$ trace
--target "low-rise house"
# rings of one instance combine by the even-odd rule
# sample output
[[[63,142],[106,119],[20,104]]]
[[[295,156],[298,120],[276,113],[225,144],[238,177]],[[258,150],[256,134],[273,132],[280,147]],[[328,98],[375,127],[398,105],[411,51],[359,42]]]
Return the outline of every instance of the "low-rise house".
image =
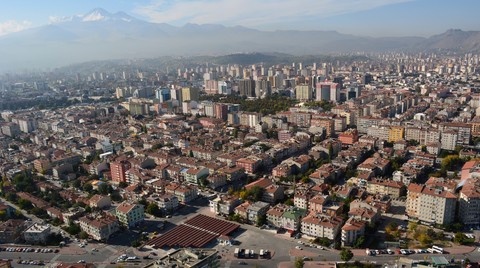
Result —
[[[26,222],[24,220],[14,219],[9,219],[9,220],[2,222],[0,222],[0,244],[14,243],[18,241],[21,237],[22,233],[25,229],[27,226],[26,227]]]
[[[241,200],[237,197],[233,195],[221,195],[216,198],[212,200],[210,200],[210,207],[212,212],[218,215],[229,215],[234,212],[235,208],[236,207],[241,204]]]
[[[368,222],[370,224],[377,222],[380,217],[380,212],[377,210],[364,207],[359,207],[355,208],[350,208],[350,211],[348,212],[348,216],[357,220],[360,220]]]
[[[206,178],[206,183],[207,187],[212,189],[216,189],[225,185],[226,185],[227,181],[226,175],[217,173],[211,175]]]
[[[295,232],[299,231],[300,227],[301,220],[306,214],[306,210],[304,209],[299,208],[295,207],[287,207],[284,212],[280,218],[281,223],[281,227],[292,233]]]
[[[107,208],[111,206],[111,199],[109,196],[105,196],[97,194],[88,199],[90,200],[89,201],[88,205],[92,208],[98,208],[102,209]]]
[[[270,204],[261,201],[257,201],[249,206],[247,209],[247,221],[251,222],[252,223],[257,223],[260,218],[261,220],[261,217],[266,216],[266,212],[267,212],[270,206]]]
[[[247,211],[251,204],[249,201],[245,201],[234,209],[235,214],[238,214],[241,218],[246,220],[248,216],[248,215]]]
[[[266,214],[267,222],[268,224],[277,228],[282,228],[282,216],[285,211],[289,206],[279,203],[268,210]]]

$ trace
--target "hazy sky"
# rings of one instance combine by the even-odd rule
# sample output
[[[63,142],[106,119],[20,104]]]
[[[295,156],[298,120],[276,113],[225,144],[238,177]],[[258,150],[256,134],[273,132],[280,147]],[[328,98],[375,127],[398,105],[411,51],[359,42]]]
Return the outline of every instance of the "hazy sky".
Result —
[[[201,24],[212,23],[230,26],[240,25],[263,30],[334,30],[344,33],[373,36],[404,36],[411,35],[428,36],[441,33],[448,29],[455,28],[466,30],[480,30],[480,20],[477,15],[480,8],[480,0],[80,0],[0,0],[0,35],[6,34],[28,28],[44,25],[68,16],[84,14],[95,8],[99,7],[113,13],[123,11],[137,18],[152,22],[163,22],[179,26],[189,22]]]

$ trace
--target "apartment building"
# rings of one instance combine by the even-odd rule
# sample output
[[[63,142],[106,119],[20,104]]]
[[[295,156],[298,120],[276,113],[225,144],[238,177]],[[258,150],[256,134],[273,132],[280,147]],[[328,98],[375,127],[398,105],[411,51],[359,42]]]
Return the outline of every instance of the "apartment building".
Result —
[[[480,225],[480,180],[477,178],[473,179],[467,179],[461,182],[462,188],[459,193],[459,212],[458,214],[460,222],[467,226],[475,226]]]
[[[93,217],[85,216],[79,219],[79,221],[81,230],[85,232],[93,239],[99,241],[107,241],[111,235],[119,230],[119,221],[115,217],[111,216]]]
[[[302,219],[301,224],[301,231],[302,233],[313,237],[317,237],[321,238],[322,237],[327,238],[333,241],[340,233],[343,222],[343,219],[337,216],[332,217],[328,217],[323,215],[314,213],[310,213],[309,215]]]
[[[349,218],[346,222],[342,228],[341,233],[341,242],[342,246],[352,246],[358,238],[364,235],[367,224],[367,222],[361,220],[357,220],[353,218]]]
[[[368,181],[367,188],[367,192],[374,194],[390,195],[393,198],[397,198],[403,195],[404,193],[404,185],[402,182],[390,180],[380,180],[374,179],[370,181]]]
[[[144,220],[144,209],[143,205],[137,204],[132,204],[128,202],[122,202],[116,209],[116,215],[119,221],[124,225],[129,228],[136,226],[138,224]]]
[[[406,206],[406,212],[409,217],[414,218],[427,223],[436,224],[448,224],[454,221],[457,200],[457,196],[451,192],[438,187],[434,187],[426,185],[421,185],[412,183],[408,187]]]

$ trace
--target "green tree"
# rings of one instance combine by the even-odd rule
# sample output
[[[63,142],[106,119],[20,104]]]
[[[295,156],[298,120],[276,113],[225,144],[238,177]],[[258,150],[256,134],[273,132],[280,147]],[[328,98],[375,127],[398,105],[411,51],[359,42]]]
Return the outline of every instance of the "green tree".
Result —
[[[131,242],[131,246],[134,247],[139,247],[141,245],[141,241],[137,240],[135,240]]]
[[[6,221],[7,219],[7,214],[5,210],[1,210],[0,213],[0,221]]]
[[[148,204],[145,210],[147,213],[155,216],[159,216],[161,215],[161,211],[157,204],[155,203],[152,203]]]
[[[90,183],[86,183],[88,184],[83,185],[83,190],[89,193],[93,191],[93,187]]]
[[[112,186],[106,183],[102,183],[98,186],[98,190],[100,194],[105,195],[106,195],[112,192],[113,190]]]
[[[69,234],[73,235],[76,235],[80,233],[81,231],[80,226],[76,224],[72,223],[67,227],[65,228],[65,232],[66,230]]]
[[[356,248],[362,248],[364,246],[365,242],[365,236],[362,236],[358,237],[354,243],[353,247],[354,246]]]
[[[467,238],[465,234],[461,232],[457,232],[456,234],[455,232],[454,242],[462,245],[463,244],[466,242]]]
[[[425,247],[431,244],[432,242],[432,237],[431,237],[425,233],[423,233],[419,235],[418,240],[422,245],[424,247]]]
[[[24,210],[33,208],[33,206],[31,202],[31,201],[24,199],[19,199],[18,201],[18,205],[21,209],[25,209]]]
[[[305,263],[302,257],[297,257],[295,260],[295,264],[294,262],[295,268],[303,268],[305,264]]]
[[[256,225],[259,226],[264,226],[262,225],[266,224],[267,219],[265,214],[261,215],[257,217]]]
[[[78,234],[80,239],[88,239],[89,235],[84,231],[82,231]]]
[[[341,250],[340,255],[342,260],[347,262],[348,261],[352,259],[354,255],[353,254],[351,250],[347,249],[342,249],[342,252]]]

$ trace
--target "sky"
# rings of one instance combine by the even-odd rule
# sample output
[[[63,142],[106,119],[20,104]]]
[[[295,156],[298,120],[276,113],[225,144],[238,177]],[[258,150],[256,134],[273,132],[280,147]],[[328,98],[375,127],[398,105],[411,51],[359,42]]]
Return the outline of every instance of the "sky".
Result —
[[[234,26],[238,25],[261,30],[334,30],[342,33],[366,36],[429,36],[442,33],[449,29],[480,30],[480,20],[478,16],[480,1],[476,0],[314,0],[77,0],[0,0],[0,35],[53,23],[69,16],[86,14],[94,8],[102,8],[112,13],[122,11],[136,18],[155,23],[165,23],[181,26],[187,23],[208,24],[222,24],[226,26]]]

